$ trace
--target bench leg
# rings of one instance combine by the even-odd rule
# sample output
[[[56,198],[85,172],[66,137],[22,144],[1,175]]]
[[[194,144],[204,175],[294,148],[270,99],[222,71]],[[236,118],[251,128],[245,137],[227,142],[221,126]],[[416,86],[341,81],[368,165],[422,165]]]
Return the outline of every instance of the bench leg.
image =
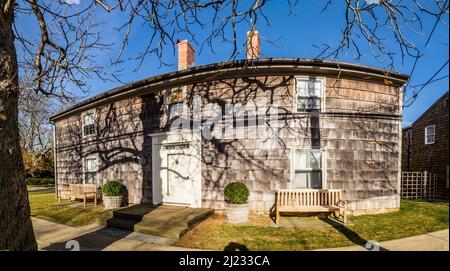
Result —
[[[94,206],[97,206],[97,196],[95,196],[94,199]]]
[[[280,217],[280,213],[277,207],[276,211],[276,215],[275,222],[277,224],[279,224]]]
[[[86,200],[86,195],[84,195],[84,207],[86,207],[86,202],[87,198]]]

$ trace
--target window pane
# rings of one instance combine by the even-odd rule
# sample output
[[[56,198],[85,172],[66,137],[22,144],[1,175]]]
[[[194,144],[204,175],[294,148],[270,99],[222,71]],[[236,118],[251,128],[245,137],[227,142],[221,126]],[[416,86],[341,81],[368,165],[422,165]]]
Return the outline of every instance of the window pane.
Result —
[[[308,168],[317,169],[321,169],[321,151],[319,150],[311,150],[309,153],[309,163]]]
[[[309,81],[308,84],[308,96],[315,96],[314,81]]]
[[[307,91],[307,81],[302,80],[298,80],[297,83],[297,96],[307,96],[306,89]]]
[[[297,104],[297,111],[316,111],[320,110],[320,98],[300,98],[299,96]]]
[[[294,164],[294,168],[295,170],[316,169],[321,169],[321,160],[322,155],[321,150],[295,150]]]
[[[85,183],[88,184],[95,184],[96,182],[96,173],[85,173]]]
[[[96,159],[86,159],[85,162],[85,171],[88,172],[96,172],[97,168],[96,163]]]
[[[321,174],[320,172],[311,172],[309,177],[310,179],[310,187],[313,188],[320,188],[322,187]]]
[[[313,110],[316,109],[320,109],[320,99],[316,98],[308,98],[307,103],[307,109]]]
[[[307,109],[307,105],[306,100],[305,98],[300,98],[300,96],[297,100],[297,110],[300,111],[305,111]]]
[[[294,189],[307,188],[321,188],[322,186],[321,172],[296,172],[294,176],[294,180],[293,187]]]
[[[93,113],[89,113],[89,114],[84,115],[84,119],[83,121],[84,123],[82,124],[87,125],[94,124],[94,115]]]
[[[84,134],[85,136],[90,135],[91,135],[95,134],[95,129],[94,124],[92,124],[84,126]]]
[[[294,179],[293,188],[307,188],[307,177],[308,173],[295,173]]]
[[[297,150],[295,151],[294,164],[294,168],[295,170],[299,170],[306,169],[307,168],[307,164],[306,153],[304,150]]]
[[[308,82],[308,92],[307,90],[308,96],[315,97],[320,97],[321,95],[321,82],[317,80],[312,80]]]
[[[320,97],[321,95],[321,89],[322,85],[320,81],[314,81],[314,95]]]

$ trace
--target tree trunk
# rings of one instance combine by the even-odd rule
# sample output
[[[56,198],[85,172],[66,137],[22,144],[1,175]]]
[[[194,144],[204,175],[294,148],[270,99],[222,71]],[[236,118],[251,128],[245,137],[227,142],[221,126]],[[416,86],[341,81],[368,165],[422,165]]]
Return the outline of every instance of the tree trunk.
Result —
[[[0,231],[0,250],[36,250],[37,246],[31,222],[29,202],[24,173],[24,169],[20,147],[18,123],[18,100],[19,96],[18,69],[17,57],[14,45],[14,37],[12,29],[12,24],[14,16],[12,11],[5,13],[6,9],[3,8],[4,1],[0,1],[0,117]]]

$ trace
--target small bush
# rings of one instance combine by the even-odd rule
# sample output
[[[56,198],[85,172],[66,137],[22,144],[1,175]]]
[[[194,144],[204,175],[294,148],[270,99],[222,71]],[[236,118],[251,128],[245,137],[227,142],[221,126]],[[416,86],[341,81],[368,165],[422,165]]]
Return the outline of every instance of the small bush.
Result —
[[[26,184],[28,185],[45,186],[52,186],[56,183],[55,182],[54,178],[27,178],[26,180]]]
[[[121,196],[123,192],[123,188],[121,183],[118,181],[109,181],[102,187],[102,191],[105,196]]]
[[[230,204],[246,204],[249,196],[249,191],[245,184],[244,184],[240,182],[233,182],[225,186],[224,192],[225,200],[225,201]]]

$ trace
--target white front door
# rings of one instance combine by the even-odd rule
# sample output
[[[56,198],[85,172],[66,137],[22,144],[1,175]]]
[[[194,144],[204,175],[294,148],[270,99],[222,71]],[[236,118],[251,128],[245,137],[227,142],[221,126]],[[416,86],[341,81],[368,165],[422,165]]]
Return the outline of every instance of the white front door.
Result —
[[[192,207],[201,207],[201,173],[200,168],[201,164],[200,159],[200,142],[192,138],[177,134],[153,135],[153,204],[160,204],[184,205]]]
[[[193,182],[190,176],[192,176],[190,161],[191,161],[190,156],[191,156],[190,152],[189,143],[186,144],[180,144],[164,146],[161,147],[165,149],[165,157],[163,157],[161,172],[164,178],[162,181],[163,203],[170,204],[183,204],[190,205],[192,198]]]

